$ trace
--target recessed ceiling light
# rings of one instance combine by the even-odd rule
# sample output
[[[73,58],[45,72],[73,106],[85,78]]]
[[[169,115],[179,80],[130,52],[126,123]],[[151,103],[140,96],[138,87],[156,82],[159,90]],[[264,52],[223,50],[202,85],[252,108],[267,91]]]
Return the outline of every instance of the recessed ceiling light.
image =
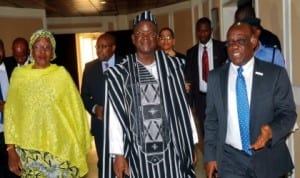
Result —
[[[106,1],[100,1],[101,4],[106,4]]]

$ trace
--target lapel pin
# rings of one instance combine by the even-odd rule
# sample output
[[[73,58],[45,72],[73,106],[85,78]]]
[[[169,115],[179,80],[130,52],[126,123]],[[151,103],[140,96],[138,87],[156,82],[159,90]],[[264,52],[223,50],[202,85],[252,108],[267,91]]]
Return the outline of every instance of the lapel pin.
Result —
[[[255,74],[261,76],[263,76],[263,73],[261,72],[255,71]]]

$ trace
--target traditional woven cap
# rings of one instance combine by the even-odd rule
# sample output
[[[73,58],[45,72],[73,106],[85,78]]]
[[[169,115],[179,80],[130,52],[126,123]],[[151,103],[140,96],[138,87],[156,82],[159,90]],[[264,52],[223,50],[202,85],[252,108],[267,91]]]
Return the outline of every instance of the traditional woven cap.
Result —
[[[150,11],[146,10],[140,14],[136,16],[133,22],[134,27],[135,26],[142,21],[149,21],[156,25],[157,25],[156,19],[152,14]]]
[[[50,31],[44,29],[40,29],[33,33],[31,37],[30,38],[29,47],[31,56],[30,54],[30,60],[33,61],[32,56],[33,46],[37,39],[42,38],[47,38],[49,39],[52,46],[52,51],[53,57],[52,55],[51,61],[55,59],[56,57],[55,49],[56,47],[56,43],[55,39],[53,35]]]

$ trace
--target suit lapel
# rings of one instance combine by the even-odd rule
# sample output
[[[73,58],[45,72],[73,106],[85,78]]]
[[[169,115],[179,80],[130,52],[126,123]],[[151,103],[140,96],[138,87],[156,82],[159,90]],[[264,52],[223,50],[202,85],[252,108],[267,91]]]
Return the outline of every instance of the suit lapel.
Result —
[[[213,60],[214,68],[218,67],[222,65],[222,60],[224,59],[220,59],[221,55],[220,57],[220,48],[218,46],[217,42],[214,41],[216,40],[212,40],[213,52]]]
[[[192,58],[193,62],[194,60],[193,65],[195,69],[193,75],[195,81],[196,81],[195,83],[198,89],[199,83],[199,63],[198,65],[199,60],[198,55],[201,55],[197,53],[199,53],[199,42],[194,48],[192,56],[191,60]]]
[[[102,62],[103,61],[99,61],[98,64],[98,70],[100,73],[101,75],[103,73]]]
[[[227,117],[227,113],[228,99],[228,83],[229,73],[229,69],[230,63],[224,65],[227,65],[223,68],[222,69],[224,70],[221,70],[222,73],[220,77],[220,86],[222,100],[221,101],[222,103],[223,101],[222,106],[224,106],[223,111],[225,117]]]
[[[251,94],[250,113],[250,124],[251,130],[255,129],[253,128],[257,122],[256,119],[259,117],[255,117],[256,110],[255,110],[258,103],[262,101],[261,100],[259,101],[260,97],[259,98],[261,92],[264,91],[264,90],[260,87],[265,86],[261,84],[266,82],[264,79],[264,70],[261,66],[259,61],[255,59],[254,67],[253,71],[252,88]],[[257,97],[254,97],[255,96]]]

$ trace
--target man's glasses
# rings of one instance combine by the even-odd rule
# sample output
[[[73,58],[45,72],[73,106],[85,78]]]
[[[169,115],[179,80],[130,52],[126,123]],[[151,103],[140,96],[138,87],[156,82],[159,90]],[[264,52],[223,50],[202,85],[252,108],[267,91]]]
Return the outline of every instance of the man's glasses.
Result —
[[[230,40],[226,42],[226,46],[229,47],[234,46],[232,45],[244,46],[250,42],[250,39],[240,39],[236,40]]]
[[[95,48],[98,49],[105,49],[113,46],[111,45],[96,45]]]
[[[153,38],[157,36],[157,33],[155,32],[143,32],[138,31],[134,32],[134,35],[137,37],[149,37]]]

